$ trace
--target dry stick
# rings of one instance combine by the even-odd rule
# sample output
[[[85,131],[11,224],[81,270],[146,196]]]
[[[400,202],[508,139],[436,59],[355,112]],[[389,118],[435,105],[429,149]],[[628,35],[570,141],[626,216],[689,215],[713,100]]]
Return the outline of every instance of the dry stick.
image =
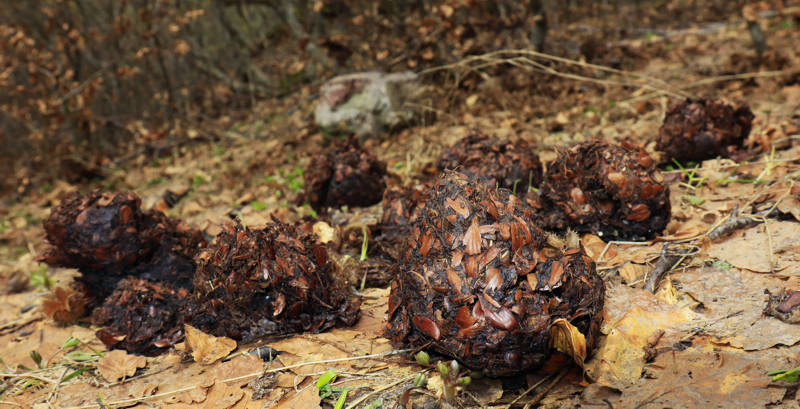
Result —
[[[418,375],[414,374],[410,376],[391,383],[383,386],[360,397],[348,405],[346,409],[352,409],[371,396],[384,391],[407,381],[412,380]]]
[[[547,387],[535,396],[529,401],[525,403],[524,408],[526,409],[533,405],[537,403],[547,395],[556,385],[563,377],[567,373],[569,368],[565,367],[550,383]]]
[[[678,98],[685,98],[686,95],[679,94],[647,84],[630,83],[621,81],[606,80],[602,80],[570,73],[562,73],[552,68],[526,58],[519,58],[521,61],[526,62],[544,72],[552,75],[580,81],[584,81],[597,83],[605,85],[630,86],[636,86],[661,94],[667,95]]]
[[[659,79],[599,65],[587,63],[525,49],[507,49],[469,57],[456,62],[420,71],[417,75],[422,75],[442,70],[453,70],[460,68],[475,71],[481,68],[495,65],[506,64],[522,66],[519,61],[525,62],[549,74],[560,76],[575,80],[594,82],[608,85],[629,86],[636,86],[650,90],[657,94],[664,94],[682,98],[688,96],[680,91],[676,93],[650,84],[657,83],[668,85],[665,81]],[[572,74],[563,73],[534,61],[527,57],[540,58],[577,66],[596,69],[640,80],[632,82],[623,82],[603,80]],[[483,63],[476,66],[469,65],[475,61]]]
[[[722,223],[718,225],[706,234],[711,241],[731,233],[736,230],[755,224],[767,217],[774,215],[776,207],[774,206],[764,211],[759,212],[752,215],[739,215],[738,203],[734,207],[729,217]]]
[[[533,390],[552,377],[553,377],[553,374],[550,374],[539,381],[527,389],[521,394],[513,400],[507,405],[505,409],[509,409],[515,404],[519,401],[525,396]]]
[[[71,368],[67,367],[64,367],[64,370],[58,380],[54,385],[47,398],[46,397],[46,401],[49,405],[50,400],[54,397],[60,386],[69,369]]]
[[[409,352],[410,348],[409,349],[393,350],[381,353],[366,355],[355,357],[349,357],[315,361],[302,362],[295,364],[283,366],[283,367],[260,371],[236,377],[221,380],[222,383],[230,382],[260,376],[267,373],[279,372],[285,370],[310,365],[340,362],[364,359],[379,358]],[[202,388],[198,385],[191,386],[147,396],[116,401],[112,402],[108,402],[108,406],[113,406],[140,402],[148,400],[172,395],[178,393],[189,391],[196,388]],[[70,407],[65,409],[87,409],[99,407],[101,406],[98,404]]]
[[[44,317],[44,315],[40,314],[32,314],[28,316],[0,324],[0,335],[3,335],[8,332],[12,332],[18,328],[31,323],[35,321]]]
[[[775,71],[753,72],[720,76],[712,77],[696,81],[680,87],[680,91],[698,87],[702,85],[718,82],[742,79],[769,77],[779,77],[789,74],[788,70],[786,71]],[[660,95],[661,94],[657,91],[634,97],[620,102],[620,104],[625,103],[629,104],[637,101],[650,99]]]
[[[685,249],[674,254],[670,254],[668,250],[670,243],[665,243],[662,249],[661,254],[653,270],[649,275],[646,283],[644,289],[653,293],[655,292],[660,282],[666,273],[670,271],[682,262],[688,256],[692,254],[693,249]]]
[[[635,78],[640,78],[644,80],[661,83],[665,85],[670,85],[663,80],[657,78],[609,67],[566,58],[539,52],[529,49],[505,49],[469,57],[457,62],[437,67],[433,67],[422,71],[418,74],[423,75],[428,73],[467,65],[473,61],[480,61],[500,58],[504,60],[508,58],[503,56],[513,55],[529,56],[581,67],[589,68]]]
[[[55,383],[56,381],[52,379],[36,375],[23,373],[19,374],[0,373],[0,378],[30,378],[34,379],[48,383]]]
[[[756,219],[761,221],[765,228],[765,232],[767,236],[768,242],[768,246],[770,269],[770,273],[774,273],[774,267],[776,263],[774,261],[773,241],[772,240],[767,218],[763,216],[759,216],[761,217],[756,217]]]

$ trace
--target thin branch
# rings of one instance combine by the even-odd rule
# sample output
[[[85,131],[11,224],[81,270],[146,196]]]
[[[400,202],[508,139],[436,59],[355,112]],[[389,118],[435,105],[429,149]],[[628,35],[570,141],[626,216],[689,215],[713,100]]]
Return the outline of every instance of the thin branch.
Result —
[[[505,409],[509,409],[515,404],[532,391],[549,379],[553,377],[553,374],[550,374],[531,386],[513,400],[507,405]]]
[[[416,373],[414,374],[383,386],[368,393],[360,397],[348,405],[346,409],[352,409],[371,396],[392,388],[398,385],[407,381],[412,380],[418,375]]]

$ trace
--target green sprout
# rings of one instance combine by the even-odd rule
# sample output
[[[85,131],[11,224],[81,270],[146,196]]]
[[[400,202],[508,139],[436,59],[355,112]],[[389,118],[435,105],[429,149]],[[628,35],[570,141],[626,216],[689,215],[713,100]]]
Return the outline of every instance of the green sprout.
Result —
[[[341,409],[344,407],[349,389],[347,388],[343,388],[335,405],[334,404],[334,409]]]
[[[442,361],[437,361],[437,368],[443,382],[442,395],[445,401],[452,402],[455,398],[458,392],[458,391],[468,386],[471,382],[471,376],[460,376],[460,367],[457,361],[453,360],[448,364]]]
[[[419,351],[415,356],[415,360],[419,365],[428,366],[430,363],[430,357],[428,353],[424,351]]]
[[[772,371],[767,374],[772,377],[772,381],[776,381],[797,382],[800,377],[800,366],[787,370],[782,370]]]
[[[195,175],[193,179],[192,186],[195,189],[206,183],[206,180],[200,175]]]
[[[45,289],[49,290],[56,282],[47,274],[47,268],[45,265],[41,265],[38,270],[29,273],[30,283],[35,287],[41,289]]]
[[[746,184],[750,183],[754,184],[767,183],[767,181],[762,179],[742,178],[725,178],[727,179],[722,179],[715,181],[715,184],[719,186],[725,186],[731,183],[739,183]]]
[[[341,409],[344,405],[349,388],[334,388],[330,385],[337,377],[336,373],[332,368],[321,375],[315,385],[319,391],[320,400],[323,400],[333,396],[335,392],[341,393],[340,394],[333,409]]]
[[[39,369],[43,369],[42,362],[42,357],[38,351],[34,350],[30,351],[30,356],[31,358]]]
[[[164,177],[159,176],[152,179],[147,182],[147,187],[151,187],[163,184],[166,180]]]
[[[306,210],[314,219],[317,219],[318,217],[318,213],[313,209],[309,203],[304,203],[302,206],[302,208]]]
[[[673,163],[677,166],[686,177],[687,181],[684,185],[691,189],[695,189],[701,187],[704,182],[706,181],[707,177],[701,177],[697,176],[697,170],[699,169],[699,165],[695,164],[691,169],[687,169],[676,160],[672,159]],[[692,164],[691,163],[687,163],[687,167]]]
[[[538,192],[539,190],[533,186],[533,170],[531,170],[530,172],[529,170],[528,187],[528,192],[533,191]]]
[[[691,204],[695,206],[699,206],[703,204],[705,201],[705,199],[697,196],[687,194],[682,197],[685,200]]]
[[[379,409],[383,407],[383,400],[380,398],[378,398],[378,399],[372,402],[364,408],[367,409]]]
[[[287,187],[293,192],[298,193],[302,191],[304,186],[303,177],[304,173],[302,168],[296,167],[291,173],[286,176]]]
[[[416,375],[413,381],[413,383],[414,387],[418,388],[422,388],[426,386],[428,381],[427,376],[423,373],[421,372]]]
[[[733,266],[728,262],[724,260],[715,260],[712,264],[712,266],[727,271]]]

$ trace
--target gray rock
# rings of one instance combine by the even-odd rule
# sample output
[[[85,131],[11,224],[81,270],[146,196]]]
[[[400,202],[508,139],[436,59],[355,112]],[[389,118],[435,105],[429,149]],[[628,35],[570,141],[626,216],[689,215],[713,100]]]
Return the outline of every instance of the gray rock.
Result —
[[[361,137],[374,136],[386,131],[394,130],[408,124],[416,119],[419,111],[407,103],[416,101],[422,94],[422,87],[416,74],[408,72],[386,74],[379,72],[362,72],[335,77],[322,86],[314,117],[315,122],[323,131],[335,133],[352,133]]]

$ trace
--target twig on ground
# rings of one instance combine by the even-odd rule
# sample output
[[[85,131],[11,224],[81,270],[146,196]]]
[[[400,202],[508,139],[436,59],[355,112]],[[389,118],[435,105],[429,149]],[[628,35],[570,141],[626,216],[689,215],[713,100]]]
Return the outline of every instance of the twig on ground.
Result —
[[[29,378],[37,380],[48,383],[56,383],[57,381],[52,379],[41,376],[35,375],[28,373],[11,374],[9,373],[0,373],[0,378]]]
[[[16,331],[17,329],[21,327],[29,324],[43,318],[44,314],[36,313],[25,317],[10,321],[0,324],[0,335],[4,335],[8,333]]]
[[[58,390],[63,380],[70,368],[68,367],[64,367],[64,369],[61,374],[57,382],[55,383],[46,400],[48,403],[55,397]]]
[[[417,373],[383,386],[370,392],[363,395],[348,405],[346,409],[353,409],[361,403],[370,397],[396,386],[400,384],[414,379],[417,375]]]
[[[770,217],[776,214],[776,206],[773,206],[766,210],[750,215],[740,215],[738,204],[735,205],[728,218],[722,223],[718,225],[708,232],[706,235],[712,241],[716,239],[727,235],[737,230],[757,223],[764,220],[766,217]]]
[[[644,289],[653,293],[655,292],[664,275],[681,263],[687,257],[698,252],[700,250],[695,246],[679,250],[676,252],[670,252],[669,247],[670,243],[665,243],[663,247],[659,258],[654,268],[648,276]]]
[[[680,98],[684,98],[689,95],[679,91],[674,92],[666,88],[671,85],[660,79],[613,68],[538,52],[528,49],[505,49],[474,56],[470,56],[454,63],[439,66],[420,71],[417,75],[423,75],[438,71],[449,70],[456,72],[460,69],[480,73],[483,68],[506,64],[541,72],[574,80],[592,82],[607,85],[627,87],[635,87],[652,91],[656,94],[668,95]],[[626,79],[620,81],[599,79],[577,74],[561,72],[538,61],[545,60],[583,68],[587,68],[619,75]]]
[[[527,409],[531,406],[536,404],[544,398],[558,383],[561,379],[565,376],[569,369],[569,367],[565,367],[544,389],[536,395],[529,401],[525,403],[524,408]]]
[[[552,377],[553,377],[553,374],[550,374],[539,381],[530,387],[517,397],[508,404],[505,409],[509,409],[515,404],[519,401],[525,396],[533,390]]]

